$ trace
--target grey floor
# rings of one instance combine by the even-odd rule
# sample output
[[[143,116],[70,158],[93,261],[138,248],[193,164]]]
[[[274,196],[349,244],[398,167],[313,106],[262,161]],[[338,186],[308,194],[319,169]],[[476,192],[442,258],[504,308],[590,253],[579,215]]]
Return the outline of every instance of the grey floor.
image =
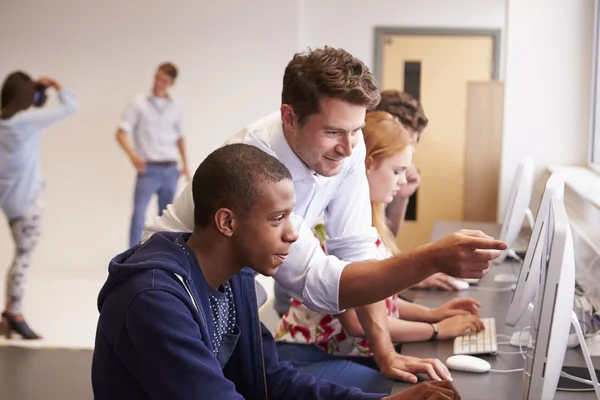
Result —
[[[11,347],[0,347],[0,398],[8,400],[78,400],[93,399],[91,384],[91,364],[93,351],[87,350],[47,349],[30,349]]]

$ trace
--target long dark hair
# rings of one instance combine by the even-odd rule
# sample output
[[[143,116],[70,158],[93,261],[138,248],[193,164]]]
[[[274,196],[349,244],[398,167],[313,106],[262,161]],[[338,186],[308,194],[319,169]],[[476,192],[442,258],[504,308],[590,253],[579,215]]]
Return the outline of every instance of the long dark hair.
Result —
[[[4,80],[0,94],[0,118],[4,119],[8,119],[15,115],[17,112],[28,109],[33,104],[35,89],[35,84],[31,77],[22,71],[17,71],[8,75]]]

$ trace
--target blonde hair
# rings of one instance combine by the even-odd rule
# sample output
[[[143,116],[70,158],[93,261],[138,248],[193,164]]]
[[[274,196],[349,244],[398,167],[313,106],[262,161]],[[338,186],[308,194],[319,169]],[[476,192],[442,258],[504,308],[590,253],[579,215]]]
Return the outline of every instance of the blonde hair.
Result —
[[[397,118],[387,112],[379,111],[367,112],[364,129],[362,129],[366,146],[366,161],[367,165],[371,164],[377,166],[382,160],[393,156],[403,151],[409,146],[414,144],[410,134],[403,126]],[[378,233],[384,245],[394,254],[399,253],[395,238],[392,232],[388,227],[384,212],[385,204],[380,202],[371,202],[372,212],[372,222]]]

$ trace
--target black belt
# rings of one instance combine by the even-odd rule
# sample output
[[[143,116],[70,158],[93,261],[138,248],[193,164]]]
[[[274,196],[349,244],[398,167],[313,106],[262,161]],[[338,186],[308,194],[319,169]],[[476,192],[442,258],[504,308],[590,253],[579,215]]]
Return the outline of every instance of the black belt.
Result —
[[[146,164],[152,166],[170,166],[177,165],[177,162],[175,161],[147,161]]]

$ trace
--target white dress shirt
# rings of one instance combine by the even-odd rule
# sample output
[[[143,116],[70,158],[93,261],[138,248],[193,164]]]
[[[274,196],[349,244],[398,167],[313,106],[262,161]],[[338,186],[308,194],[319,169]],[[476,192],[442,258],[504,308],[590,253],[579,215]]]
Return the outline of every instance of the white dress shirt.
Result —
[[[377,231],[372,226],[369,188],[365,170],[365,159],[366,149],[362,134],[351,156],[345,159],[340,173],[332,177],[315,176],[295,154],[284,137],[280,113],[276,112],[250,125],[225,143],[244,143],[255,146],[279,159],[291,171],[296,197],[296,204],[292,218],[299,235],[297,241],[291,246],[290,254],[273,277],[290,296],[306,304],[309,308],[334,314],[340,312],[338,299],[341,273],[346,264],[350,262],[376,258]],[[154,232],[163,231],[191,232],[194,227],[194,206],[191,182],[161,216],[145,226],[144,241]],[[310,228],[323,211],[328,237],[327,248],[329,255],[325,255]]]
[[[182,135],[182,108],[170,98],[159,98],[152,96],[138,96],[123,114],[119,128],[132,137],[135,151],[146,161],[177,161],[179,157],[177,141]]]

